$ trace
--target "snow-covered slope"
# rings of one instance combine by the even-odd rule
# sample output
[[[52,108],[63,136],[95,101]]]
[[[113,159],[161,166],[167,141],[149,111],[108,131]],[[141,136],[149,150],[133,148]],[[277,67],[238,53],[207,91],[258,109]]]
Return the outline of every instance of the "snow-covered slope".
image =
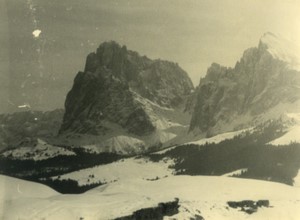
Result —
[[[144,158],[137,159],[133,158],[123,159],[111,164],[103,165],[98,166],[77,171],[63,175],[59,177],[53,177],[53,179],[61,179],[59,180],[69,179],[77,181],[80,186],[85,185],[96,183],[108,183],[121,180],[128,179],[138,179],[153,180],[166,177],[173,174],[173,170],[169,168],[173,163],[173,161],[166,159],[157,163],[152,162]]]
[[[292,122],[292,125],[288,127],[287,132],[282,136],[270,142],[269,144],[274,145],[287,145],[293,143],[300,143],[300,113],[288,113],[286,115],[288,119],[286,119]]]
[[[14,178],[6,176],[0,175],[0,219],[16,219],[14,218],[9,218],[3,217],[10,213],[16,211],[10,207],[10,202],[14,201],[15,207],[22,206],[26,206],[27,202],[33,199],[37,202],[43,198],[48,198],[58,195],[58,193],[50,188],[41,184],[35,183]],[[31,209],[32,212],[35,209]]]
[[[298,220],[300,216],[300,188],[292,187],[286,185],[275,183],[253,180],[238,179],[225,177],[187,176],[172,176],[172,177],[160,179],[156,181],[148,181],[140,179],[128,179],[101,186],[80,195],[59,195],[41,199],[33,198],[27,198],[26,202],[21,199],[10,199],[2,201],[6,211],[2,213],[3,219],[9,220],[16,219],[28,219],[32,220],[39,219],[50,220],[62,219],[66,220],[81,219],[87,220],[106,219],[113,219],[117,217],[129,215],[134,211],[147,207],[156,206],[160,202],[170,201],[179,198],[180,209],[178,214],[167,219],[189,219],[197,214],[211,220],[230,219],[285,219]],[[226,201],[240,201],[248,199],[251,200],[269,199],[271,208],[259,208],[256,213],[249,215],[237,209],[229,208]]]
[[[295,125],[288,129],[288,132],[282,136],[276,139],[269,143],[269,144],[274,145],[287,145],[293,143],[300,143],[300,125]]]
[[[59,147],[47,144],[46,142],[40,139],[36,140],[38,141],[37,145],[33,147],[21,147],[16,149],[10,150],[8,150],[2,153],[2,156],[21,160],[30,160],[28,159],[35,160],[44,160],[56,157],[56,156],[65,155],[75,155],[75,153],[74,152],[61,147]]]
[[[12,199],[16,199],[28,197],[40,198],[44,198],[56,195],[58,194],[57,192],[46,186],[41,184],[28,181],[22,180],[15,178],[2,175],[0,175],[0,197],[1,201],[6,200]]]
[[[217,144],[225,140],[229,140],[234,138],[236,136],[243,134],[243,133],[248,131],[250,132],[254,129],[252,128],[247,128],[249,129],[244,129],[236,131],[228,132],[219,134],[209,138],[192,138],[196,140],[179,145],[178,146],[186,145],[192,145],[190,144],[197,145],[202,146],[202,145],[215,143],[216,144]],[[177,147],[177,146],[173,146],[153,153],[151,154],[163,154]]]
[[[214,144],[220,143],[220,142],[225,140],[232,139],[236,136],[237,136],[247,131],[251,131],[252,128],[248,128],[250,129],[244,129],[237,131],[228,132],[216,135],[212,137],[208,138],[203,138],[199,140],[191,142],[185,143],[188,144],[203,145],[207,144],[216,143]]]

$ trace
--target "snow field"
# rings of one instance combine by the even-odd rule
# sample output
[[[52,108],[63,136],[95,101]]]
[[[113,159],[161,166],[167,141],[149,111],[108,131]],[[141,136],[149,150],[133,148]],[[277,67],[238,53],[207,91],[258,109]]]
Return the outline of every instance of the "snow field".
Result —
[[[173,174],[173,170],[168,167],[173,165],[173,161],[167,158],[157,163],[151,162],[144,158],[138,159],[132,158],[127,159],[123,159],[113,163],[80,170],[66,174],[60,176],[52,177],[52,179],[61,179],[59,180],[67,179],[71,179],[77,181],[80,186],[99,182],[104,183],[108,183],[121,180],[128,179],[137,179],[154,180],[159,178],[163,178],[169,176]]]
[[[167,178],[163,178],[156,181],[149,181],[141,179],[125,179],[98,187],[83,194],[75,195],[59,195],[49,193],[49,197],[37,198],[36,194],[29,197],[24,197],[20,196],[14,199],[4,199],[9,197],[2,198],[2,207],[5,207],[5,212],[1,214],[6,220],[17,219],[27,219],[34,220],[41,219],[50,220],[63,219],[67,220],[84,218],[84,220],[109,219],[128,215],[137,210],[143,208],[155,206],[161,202],[171,201],[175,198],[179,198],[180,206],[180,213],[172,217],[178,219],[186,219],[197,214],[202,216],[206,219],[218,220],[223,219],[288,219],[297,220],[300,216],[300,188],[288,186],[283,184],[254,180],[241,179],[224,177],[200,176],[172,176]],[[251,215],[245,213],[227,206],[227,201],[256,200],[265,199],[270,200],[271,208],[259,208],[257,212]],[[37,189],[43,194],[49,190],[47,187]],[[3,188],[8,192],[12,194],[13,190],[7,190],[11,184]],[[37,184],[32,182],[32,188],[36,188]],[[17,180],[12,178],[8,181],[12,183]],[[173,219],[167,217],[164,219]]]

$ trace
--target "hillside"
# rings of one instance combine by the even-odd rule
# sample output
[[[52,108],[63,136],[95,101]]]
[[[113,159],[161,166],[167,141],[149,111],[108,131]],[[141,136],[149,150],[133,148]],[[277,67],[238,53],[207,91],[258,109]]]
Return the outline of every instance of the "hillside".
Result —
[[[62,218],[67,220],[76,219],[86,219],[90,220],[103,219],[113,219],[124,216],[128,216],[135,211],[157,206],[159,203],[173,201],[177,197],[179,200],[179,213],[163,219],[188,219],[192,218],[201,219],[257,219],[298,219],[300,215],[299,210],[299,199],[300,193],[299,188],[292,187],[281,184],[254,180],[246,180],[224,177],[206,177],[176,176],[153,181],[131,179],[125,180],[96,188],[80,195],[60,195],[50,194],[43,198],[34,194],[28,195],[24,201],[24,197],[20,196],[16,199],[10,199],[10,191],[5,195],[6,200],[1,200],[1,207],[5,207],[5,212],[0,215],[5,219],[9,220],[21,218],[22,219],[43,219],[48,220]],[[232,208],[227,203],[233,201],[237,202],[247,200],[248,205],[251,201],[268,200],[265,206],[255,208],[253,214],[249,214],[245,211],[251,209],[250,207],[240,208]],[[16,179],[8,179],[0,178],[1,184],[6,181],[9,181],[10,185],[5,185],[5,189],[11,185],[14,189]],[[46,189],[36,188],[36,192],[44,193]],[[38,185],[32,183],[31,189]]]

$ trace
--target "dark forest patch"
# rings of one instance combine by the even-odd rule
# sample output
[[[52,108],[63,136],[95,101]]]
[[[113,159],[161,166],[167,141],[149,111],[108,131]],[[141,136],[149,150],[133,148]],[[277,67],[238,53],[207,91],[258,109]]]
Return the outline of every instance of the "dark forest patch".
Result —
[[[200,146],[194,144],[178,146],[162,154],[149,154],[147,155],[151,160],[156,162],[168,157],[175,161],[174,169],[176,170],[177,175],[183,174],[186,175],[222,175],[237,170],[247,168],[247,171],[236,177],[259,179],[285,183],[291,185],[293,184],[293,179],[297,174],[300,167],[300,144],[294,143],[282,146],[272,146],[267,143],[284,134],[281,124],[274,122],[270,122],[269,124],[259,127],[253,132],[245,132],[229,140],[225,140],[217,144],[212,143]]]

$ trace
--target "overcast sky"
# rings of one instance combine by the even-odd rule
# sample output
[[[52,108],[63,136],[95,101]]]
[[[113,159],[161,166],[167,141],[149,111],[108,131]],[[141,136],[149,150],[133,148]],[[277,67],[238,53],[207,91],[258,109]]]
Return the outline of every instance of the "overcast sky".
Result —
[[[213,61],[228,66],[233,66],[246,48],[257,46],[260,38],[264,33],[269,31],[300,42],[300,1],[292,0],[150,0],[15,0],[0,0],[0,41],[1,45],[0,60],[1,103],[6,103],[8,98],[12,105],[19,105],[26,102],[32,105],[43,103],[37,108],[49,109],[63,106],[64,98],[72,83],[74,76],[78,71],[83,69],[86,56],[90,52],[95,51],[98,45],[104,41],[113,40],[126,45],[128,49],[134,50],[151,58],[159,58],[177,62],[183,69],[187,71],[195,85],[198,85],[200,77],[205,75],[207,69]],[[32,32],[37,29],[41,30],[39,37],[34,37]],[[51,101],[48,97],[55,97]]]

